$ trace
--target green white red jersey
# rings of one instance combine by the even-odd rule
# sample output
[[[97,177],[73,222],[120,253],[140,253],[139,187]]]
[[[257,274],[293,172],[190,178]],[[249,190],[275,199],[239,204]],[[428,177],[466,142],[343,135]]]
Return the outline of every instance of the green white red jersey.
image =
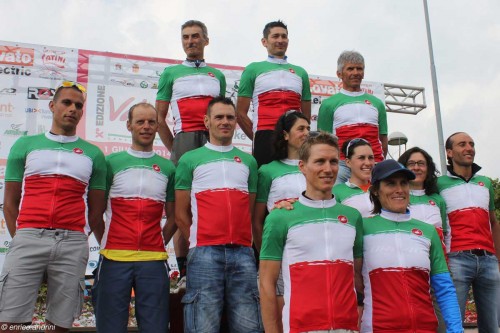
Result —
[[[238,92],[238,97],[247,97],[252,99],[253,109],[253,132],[261,130],[273,130],[280,116],[287,111],[292,110],[301,110],[301,101],[311,101],[311,96],[309,78],[307,73],[303,68],[288,63],[286,59],[281,59],[269,57],[266,61],[252,63],[246,67],[241,76]]]
[[[291,199],[298,199],[300,195],[306,188],[306,182],[304,176],[298,167],[298,160],[283,159],[272,161],[271,163],[262,165],[258,171],[258,182],[256,202],[265,203],[269,212],[273,209],[275,204],[281,201]]]
[[[363,219],[363,256],[364,308],[361,325],[361,332],[436,332],[437,326],[437,321],[434,311],[430,291],[430,277],[442,273],[448,273],[447,266],[439,237],[434,226],[412,218],[409,213],[405,214],[394,213],[383,210],[381,214],[373,217]]]
[[[348,181],[343,184],[338,184],[333,187],[333,191],[336,201],[350,207],[352,207],[359,211],[362,217],[368,217],[373,216],[373,204],[370,199],[369,192],[366,192],[356,185]]]
[[[190,190],[192,221],[189,240],[189,247],[232,244],[246,246],[251,246],[252,240],[250,206],[250,193],[255,193],[257,189],[257,163],[252,156],[232,146],[217,146],[207,142],[203,147],[187,152],[180,158],[176,172],[176,181],[175,190]]]
[[[7,162],[7,167],[5,177],[5,182],[22,182],[22,195],[19,214],[17,220],[17,228],[57,228],[83,232],[88,234],[90,230],[87,213],[87,196],[88,190],[106,190],[106,167],[103,153],[99,148],[75,136],[54,135],[48,132],[43,134],[22,137],[17,140],[12,147]]]
[[[362,258],[362,219],[358,211],[338,203],[333,198],[329,200],[311,200],[301,195],[292,210],[276,209],[270,212],[265,220],[260,260],[281,261],[284,284],[284,293],[285,305],[283,311],[283,332],[306,332],[338,329],[357,330],[358,323],[356,292],[354,286],[354,258]]]
[[[410,190],[410,213],[412,218],[419,220],[432,225],[435,227],[442,241],[446,246],[445,251],[448,252],[449,248],[449,237],[447,237],[448,231],[446,212],[446,205],[443,198],[437,193],[430,195],[426,195],[424,190]]]
[[[363,91],[357,92],[352,92],[341,89],[340,92],[330,97],[323,101],[319,109],[317,126],[319,130],[327,131],[337,136],[340,148],[346,140],[357,138],[364,138],[369,142],[372,148],[376,162],[381,162],[384,158],[382,146],[378,135],[387,135],[388,132],[386,110],[383,102],[376,97]],[[345,159],[344,155],[341,151],[341,160]]]
[[[164,208],[166,201],[174,202],[175,167],[172,162],[152,152],[136,151],[130,148],[128,150],[112,154],[106,157],[108,173],[107,178],[108,199],[105,217],[105,232],[101,244],[101,252],[106,258],[117,261],[165,260],[167,256],[163,239],[161,222]]]
[[[184,61],[182,64],[166,67],[159,80],[158,90],[156,99],[159,101],[165,101],[170,102],[174,123],[173,131],[174,135],[180,132],[202,131],[206,130],[203,120],[207,110],[208,104],[214,97],[225,95],[226,87],[226,83],[224,75],[218,69],[208,66],[203,62],[197,67],[194,62]]]
[[[490,211],[495,210],[494,201],[494,193],[492,184],[490,179],[484,176],[474,174],[469,181],[465,181],[464,179],[447,171],[449,173],[438,178],[438,187],[440,194],[446,203],[446,210],[449,222],[450,244],[450,252],[454,252],[473,249],[482,249],[491,253],[495,253],[491,229],[490,218]]]

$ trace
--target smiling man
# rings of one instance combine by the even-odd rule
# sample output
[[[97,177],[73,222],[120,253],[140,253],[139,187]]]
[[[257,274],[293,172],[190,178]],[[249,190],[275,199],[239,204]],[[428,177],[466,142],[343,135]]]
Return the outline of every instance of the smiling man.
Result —
[[[438,178],[438,187],[441,195],[445,200],[451,236],[449,257],[449,266],[457,292],[462,318],[465,316],[465,305],[470,286],[472,285],[478,316],[478,327],[480,332],[498,332],[496,295],[500,280],[498,261],[500,257],[500,227],[495,217],[494,194],[491,179],[477,174],[481,167],[474,163],[475,153],[475,144],[471,136],[463,132],[458,132],[451,135],[446,141],[445,145],[448,162],[448,173]]]
[[[310,136],[301,147],[299,153],[300,158],[299,167],[306,179],[306,189],[295,204],[292,210],[276,209],[271,212],[266,219],[260,256],[260,290],[263,320],[266,333],[278,333],[280,328],[276,313],[278,306],[276,295],[276,284],[281,267],[283,273],[285,306],[282,314],[284,332],[329,332],[340,330],[349,332],[358,330],[358,320],[356,288],[359,292],[363,291],[361,274],[362,260],[362,222],[360,213],[353,208],[337,203],[332,194],[332,190],[338,171],[339,151],[336,139],[330,134],[322,133],[317,136]]]
[[[156,108],[158,112],[158,133],[163,143],[170,152],[172,160],[176,166],[180,157],[186,152],[203,146],[207,141],[208,134],[204,124],[204,118],[208,104],[213,97],[225,95],[226,85],[225,77],[219,70],[206,65],[204,58],[204,49],[209,43],[208,31],[205,23],[195,20],[189,20],[181,26],[181,39],[183,48],[187,59],[181,64],[167,67],[160,77],[156,102]],[[183,239],[181,233],[177,232],[174,236],[173,242],[180,276],[176,291],[185,288],[185,265],[188,248],[187,240]],[[167,117],[170,106],[174,123],[172,132],[167,124]]]
[[[367,140],[372,148],[376,163],[382,161],[387,153],[387,133],[388,133],[386,112],[384,103],[373,95],[364,92],[361,88],[361,84],[364,77],[365,64],[363,56],[355,51],[344,51],[339,57],[337,63],[337,76],[342,82],[342,89],[336,94],[323,101],[318,114],[318,130],[323,130],[338,136],[340,146],[349,139],[360,138]],[[345,162],[345,156],[341,153],[337,183],[344,183],[350,178],[350,171]]]
[[[307,73],[303,68],[288,63],[286,53],[289,41],[287,26],[281,21],[274,21],[265,25],[261,42],[267,51],[268,57],[266,61],[252,63],[246,67],[242,74],[238,94],[237,106],[238,122],[241,128],[248,137],[253,140],[253,155],[257,161],[259,167],[272,161],[273,151],[273,131],[277,121],[282,114],[289,110],[301,110],[309,120],[311,113],[311,98],[309,78]],[[253,115],[251,120],[248,115],[251,102],[253,106]]]

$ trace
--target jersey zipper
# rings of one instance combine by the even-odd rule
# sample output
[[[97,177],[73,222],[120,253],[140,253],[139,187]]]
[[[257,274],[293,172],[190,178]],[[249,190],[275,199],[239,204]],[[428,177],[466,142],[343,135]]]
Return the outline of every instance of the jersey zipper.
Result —
[[[230,244],[233,244],[233,229],[232,222],[233,224],[232,217],[232,209],[230,197],[230,190],[229,192],[226,176],[226,167],[227,161],[224,160],[224,154],[225,153],[221,152],[222,158],[223,172],[224,182],[224,186],[227,190],[225,191],[226,195],[226,199],[228,203],[227,207],[228,213],[228,222],[229,236],[229,240]]]
[[[53,193],[51,203],[50,215],[49,222],[50,220],[49,228],[53,228],[54,226],[55,212],[55,207],[58,189],[61,175],[60,177],[61,150],[58,150],[57,155],[57,159],[56,164],[57,168],[55,174],[59,176],[54,177],[56,178],[55,179]],[[62,147],[62,144],[59,145]]]
[[[330,329],[334,329],[335,324],[333,311],[334,307],[333,300],[331,296],[332,295],[331,284],[332,286],[331,275],[331,262],[332,258],[330,256],[330,239],[328,229],[328,223],[327,210],[325,207],[325,203],[326,202],[322,201],[322,217],[324,222],[323,224],[324,228],[325,250],[326,268],[327,296],[328,314],[328,318]]]
[[[401,232],[397,232],[395,235],[396,239],[396,243],[397,247],[396,252],[398,255],[398,259],[399,265],[402,269],[402,284],[403,284],[406,296],[406,304],[408,307],[410,314],[411,326],[411,330],[416,333],[415,312],[411,301],[407,275],[408,273],[406,267],[406,263],[401,252],[402,247],[403,249],[401,238]],[[398,228],[398,222],[393,222],[397,230]]]
[[[137,250],[140,251],[142,250],[142,243],[143,221],[143,206],[142,193],[144,177],[144,173],[146,169],[144,167],[145,165],[143,159],[141,159],[142,165],[143,163],[143,167],[141,170],[139,182],[139,206],[137,220],[137,225],[138,239]]]

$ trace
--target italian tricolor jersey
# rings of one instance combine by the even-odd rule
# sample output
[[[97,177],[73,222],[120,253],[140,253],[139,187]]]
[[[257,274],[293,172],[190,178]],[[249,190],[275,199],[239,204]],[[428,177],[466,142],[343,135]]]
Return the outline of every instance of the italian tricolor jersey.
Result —
[[[301,110],[301,101],[311,101],[311,96],[309,78],[307,72],[301,67],[290,64],[285,59],[269,58],[265,61],[252,63],[246,67],[241,76],[238,97],[247,97],[252,99],[253,109],[253,131],[264,130],[273,130],[277,121],[282,114],[289,110]]]
[[[437,274],[448,272],[447,266],[439,237],[434,226],[411,218],[409,213],[405,214],[400,214],[382,211],[381,215],[363,219],[363,277],[365,290],[364,299],[364,310],[361,325],[361,332],[436,332],[437,322],[432,303],[430,292],[430,276]]]
[[[101,244],[101,254],[110,260],[121,261],[166,260],[167,256],[163,239],[161,222],[165,201],[174,201],[175,168],[172,162],[152,152],[146,152],[136,151],[129,148],[128,151],[119,152],[107,156],[107,180],[108,196],[107,209],[105,215],[105,232]]]
[[[250,207],[250,193],[255,193],[257,189],[257,163],[252,156],[232,146],[218,146],[208,143],[202,147],[185,153],[179,161],[176,172],[176,181],[175,190],[190,190],[192,221],[189,240],[189,247],[231,244],[246,246],[251,246],[252,241]]]
[[[352,207],[359,211],[362,217],[368,217],[373,216],[373,204],[370,199],[369,192],[365,192],[358,186],[347,181],[346,183],[342,184],[338,184],[333,187],[333,193],[337,202],[341,203],[347,206]]]
[[[386,110],[383,102],[376,97],[363,91],[357,92],[351,92],[341,89],[340,92],[328,98],[322,102],[318,115],[318,129],[332,133],[338,137],[339,143],[339,147],[342,147],[344,141],[355,138],[364,138],[370,143],[375,157],[376,163],[382,161],[384,157],[379,135],[387,135],[388,132]],[[346,158],[341,151],[341,160]]]
[[[87,196],[88,190],[105,190],[106,184],[106,167],[103,153],[99,148],[75,136],[54,135],[48,132],[47,133],[19,138],[12,147],[7,162],[7,167],[5,177],[5,182],[22,182],[22,196],[17,224],[17,228],[58,228],[89,233],[87,210]]]
[[[352,208],[336,203],[335,199],[313,201],[301,195],[292,210],[274,210],[267,216],[264,228],[260,260],[281,261],[285,289],[284,293],[285,305],[283,311],[283,324],[284,332],[303,332],[338,329],[357,330],[358,320],[356,294],[354,286],[354,258],[362,257],[362,220],[359,212]]]
[[[463,179],[448,172],[448,174],[438,178],[438,187],[441,195],[446,203],[446,210],[449,222],[450,246],[450,252],[454,252],[472,249],[482,249],[495,254],[489,215],[495,208],[493,187],[490,179],[484,176],[475,175],[467,182]]]
[[[283,159],[279,161],[275,160],[268,164],[265,164],[260,167],[258,171],[258,182],[256,202],[266,203],[268,211],[272,210],[275,204],[281,201],[291,199],[298,199],[300,195],[306,188],[306,184],[304,176],[298,167],[298,160]]]
[[[445,250],[449,251],[449,238],[447,237],[448,231],[446,212],[446,205],[443,198],[437,193],[430,195],[426,195],[424,190],[410,190],[410,213],[412,218],[419,220],[432,225],[435,227],[442,241],[446,246]]]
[[[203,61],[197,68],[193,62],[184,61],[182,64],[166,67],[160,78],[156,100],[170,102],[174,123],[173,131],[174,135],[180,132],[202,131],[206,130],[203,120],[207,110],[208,104],[214,97],[220,96],[224,96],[226,91],[226,83],[224,75],[217,69],[207,66]]]

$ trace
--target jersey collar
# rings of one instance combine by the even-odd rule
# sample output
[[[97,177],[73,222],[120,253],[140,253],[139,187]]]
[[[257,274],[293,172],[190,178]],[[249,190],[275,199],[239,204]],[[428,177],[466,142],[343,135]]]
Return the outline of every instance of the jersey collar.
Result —
[[[415,190],[410,190],[410,195],[417,196],[421,196],[425,195],[425,189],[419,190],[413,189]]]
[[[281,159],[283,160],[279,160],[283,163],[287,165],[294,166],[298,166],[299,160],[293,159]]]
[[[304,191],[299,198],[299,202],[304,205],[308,207],[315,208],[328,208],[332,207],[336,205],[336,201],[334,197],[331,198],[333,199],[323,200],[312,200],[304,196]]]
[[[396,222],[403,222],[408,221],[411,219],[410,210],[409,212],[408,208],[404,214],[392,212],[382,209],[380,216],[386,219]]]
[[[340,93],[341,93],[348,96],[355,97],[361,96],[365,94],[366,93],[362,90],[358,92],[354,92],[348,91],[342,88],[340,91]]]
[[[46,132],[45,135],[47,139],[60,143],[68,143],[75,142],[80,138],[77,136],[71,136],[59,135],[53,134],[49,132]]]
[[[233,149],[233,145],[232,144],[228,146],[220,146],[212,144],[209,142],[208,141],[205,145],[206,148],[214,151],[221,152],[228,152],[232,150]]]
[[[135,150],[130,147],[129,147],[127,151],[129,155],[139,158],[150,158],[154,156],[156,152],[152,151],[147,151],[149,152],[143,151],[139,151]]]
[[[272,63],[279,64],[288,64],[287,60],[287,56],[286,56],[282,59],[271,56],[268,56],[267,61]]]
[[[185,66],[195,68],[200,68],[205,67],[207,66],[204,60],[202,60],[199,64],[199,66],[196,66],[196,63],[193,61],[184,60],[182,64]]]

